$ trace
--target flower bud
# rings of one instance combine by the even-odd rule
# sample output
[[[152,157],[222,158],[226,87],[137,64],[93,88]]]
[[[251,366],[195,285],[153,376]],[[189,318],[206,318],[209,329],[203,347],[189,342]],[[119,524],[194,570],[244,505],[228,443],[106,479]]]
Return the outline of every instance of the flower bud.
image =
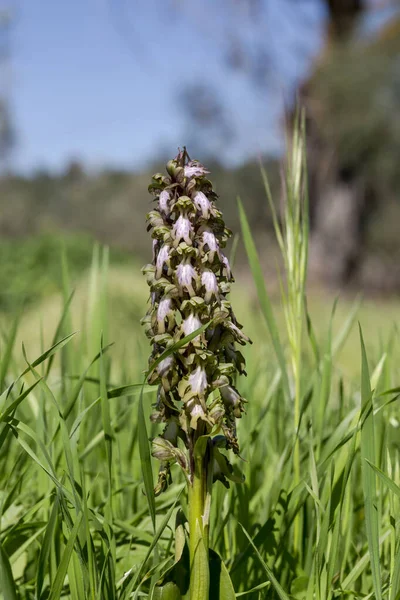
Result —
[[[152,456],[162,461],[168,461],[173,460],[175,456],[174,452],[175,450],[173,445],[167,440],[160,437],[155,437],[152,442]]]
[[[237,391],[231,386],[225,386],[220,388],[220,392],[225,406],[228,411],[233,413],[236,418],[240,418],[241,414],[244,410],[243,405],[243,399]]]

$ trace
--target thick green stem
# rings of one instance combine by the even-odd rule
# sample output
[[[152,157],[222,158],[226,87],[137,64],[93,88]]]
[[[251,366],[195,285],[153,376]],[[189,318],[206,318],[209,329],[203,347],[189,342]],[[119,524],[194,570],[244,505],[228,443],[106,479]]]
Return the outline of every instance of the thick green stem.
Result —
[[[207,473],[208,469],[208,452],[195,454],[193,478],[191,484],[189,484],[189,539],[190,563],[190,600],[209,600],[209,588],[210,584],[209,565],[209,508],[211,496],[211,488],[209,485]]]

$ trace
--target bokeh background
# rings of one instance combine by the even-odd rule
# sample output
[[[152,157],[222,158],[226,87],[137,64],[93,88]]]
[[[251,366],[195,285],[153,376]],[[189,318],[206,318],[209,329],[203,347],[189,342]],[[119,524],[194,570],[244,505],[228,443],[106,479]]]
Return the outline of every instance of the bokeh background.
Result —
[[[369,318],[390,324],[397,313],[397,296],[400,289],[400,3],[389,0],[76,0],[64,1],[0,0],[0,311],[7,315],[23,302],[28,321],[31,306],[50,319],[53,296],[60,286],[60,245],[67,249],[71,275],[78,283],[89,264],[94,240],[111,247],[112,314],[123,324],[126,317],[139,320],[147,292],[140,276],[140,266],[150,259],[150,241],[145,229],[145,215],[151,203],[146,189],[152,173],[163,170],[165,161],[175,155],[179,146],[186,145],[191,156],[208,165],[229,227],[239,233],[236,198],[242,197],[272,290],[278,287],[273,229],[260,173],[260,159],[266,166],[276,204],[281,202],[280,170],[286,147],[285,133],[292,125],[297,102],[306,108],[311,230],[310,249],[310,283],[315,299],[314,311],[324,320],[325,296],[344,289],[346,298],[360,291],[365,293]],[[245,253],[239,241],[236,262],[237,279],[248,283]],[[247,307],[255,305],[251,284],[246,297]]]

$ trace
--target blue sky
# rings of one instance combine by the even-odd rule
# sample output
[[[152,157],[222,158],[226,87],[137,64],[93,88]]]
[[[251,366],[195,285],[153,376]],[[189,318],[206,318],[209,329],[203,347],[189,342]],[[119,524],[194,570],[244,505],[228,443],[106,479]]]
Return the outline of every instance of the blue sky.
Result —
[[[11,35],[12,51],[11,91],[17,135],[13,164],[18,170],[27,171],[38,168],[60,169],[69,159],[78,158],[92,168],[111,165],[137,169],[158,156],[161,150],[170,154],[186,141],[186,124],[176,97],[187,82],[205,81],[223,91],[229,116],[235,123],[238,134],[225,156],[228,162],[235,163],[259,152],[279,150],[279,118],[284,98],[297,80],[305,74],[310,60],[321,44],[324,14],[319,0],[301,0],[289,19],[284,17],[282,5],[294,6],[293,0],[265,0],[265,9],[255,28],[244,12],[234,18],[227,8],[227,0],[176,0],[0,0],[0,6],[14,6],[15,22]],[[224,41],[231,32],[250,43],[268,37],[271,61],[271,84],[267,90],[250,88],[245,74],[227,71],[223,61]],[[299,33],[296,20],[303,17],[307,27]]]

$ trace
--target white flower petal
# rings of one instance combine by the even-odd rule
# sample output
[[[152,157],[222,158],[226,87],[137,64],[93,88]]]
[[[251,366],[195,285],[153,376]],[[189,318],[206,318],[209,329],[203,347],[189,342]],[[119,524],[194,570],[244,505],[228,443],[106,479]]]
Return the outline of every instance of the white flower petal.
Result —
[[[192,333],[198,329],[202,326],[202,324],[200,320],[197,316],[197,315],[190,314],[182,323],[182,328],[185,335],[186,336],[190,335]]]
[[[193,231],[193,227],[189,219],[186,215],[181,214],[174,225],[173,229],[173,233],[175,240],[175,242],[179,242],[183,239],[186,243],[191,244],[191,239],[190,235]]]
[[[204,417],[205,415],[204,411],[201,405],[196,403],[191,410],[191,417]]]
[[[207,197],[203,192],[199,191],[194,196],[193,200],[196,207],[202,214],[203,218],[208,218],[211,207],[211,203]]]
[[[185,177],[198,177],[210,172],[205,169],[203,165],[202,165],[196,161],[191,161],[188,165],[184,167],[184,173]]]
[[[210,231],[204,231],[202,236],[204,245],[208,245],[209,250],[212,251],[218,251],[219,247],[218,241],[217,240],[214,234]]]
[[[169,257],[170,247],[168,244],[164,244],[161,248],[158,254],[156,262],[156,273],[157,277],[160,277],[165,263],[166,263]]]
[[[156,368],[157,372],[160,376],[164,376],[170,369],[173,363],[173,358],[172,356],[168,356],[159,363]]]
[[[196,278],[196,272],[193,266],[189,263],[182,263],[178,265],[176,271],[176,275],[179,285],[183,287],[185,286],[189,286],[192,284],[192,280]]]
[[[171,299],[169,298],[165,298],[160,301],[157,311],[157,320],[160,321],[164,321],[171,309]]]
[[[160,193],[159,200],[159,206],[160,210],[166,214],[169,214],[169,206],[168,204],[170,199],[170,195],[168,191],[164,190]]]
[[[189,383],[193,392],[197,394],[204,394],[208,386],[207,378],[204,369],[198,366],[196,370],[190,374],[189,379]]]
[[[201,281],[205,288],[207,292],[214,293],[212,294],[217,294],[218,292],[218,283],[215,274],[210,270],[204,270],[202,273],[201,277]]]
[[[229,280],[233,277],[232,276],[231,270],[228,258],[224,255],[222,253],[221,259],[224,267],[226,271],[226,275],[228,280]]]

